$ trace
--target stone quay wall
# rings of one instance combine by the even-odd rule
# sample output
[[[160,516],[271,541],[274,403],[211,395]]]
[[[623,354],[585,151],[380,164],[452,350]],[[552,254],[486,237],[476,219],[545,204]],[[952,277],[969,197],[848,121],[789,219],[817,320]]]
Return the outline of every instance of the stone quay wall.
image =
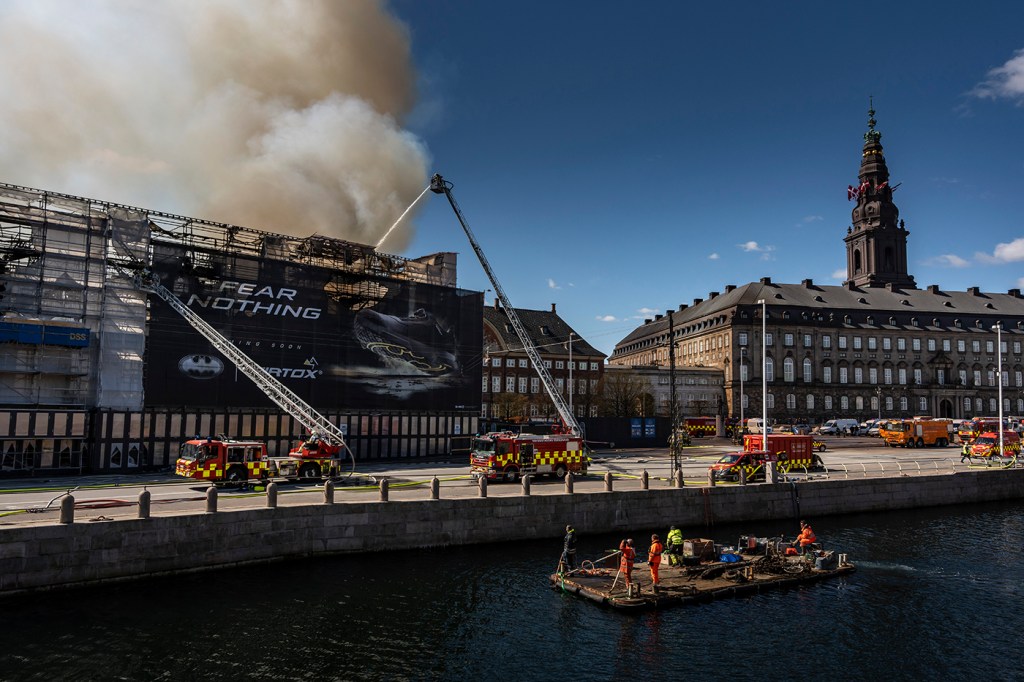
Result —
[[[556,494],[344,503],[212,511],[93,523],[74,522],[45,525],[0,528],[0,596],[296,558],[560,537],[567,522],[588,533],[623,531],[627,533],[674,524],[690,529],[720,523],[794,519],[797,515],[812,517],[1024,498],[1024,468],[908,477],[820,480],[755,485],[640,489],[636,482],[616,482],[616,490],[600,492]]]

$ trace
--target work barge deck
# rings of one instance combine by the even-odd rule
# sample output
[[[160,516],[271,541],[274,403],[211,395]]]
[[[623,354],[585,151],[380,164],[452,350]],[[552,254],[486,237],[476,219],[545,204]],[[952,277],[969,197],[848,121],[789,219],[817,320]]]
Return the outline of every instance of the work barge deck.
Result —
[[[663,561],[660,567],[658,590],[653,589],[648,564],[636,563],[632,573],[633,592],[628,592],[622,575],[618,570],[618,555],[614,554],[604,566],[594,566],[586,561],[580,569],[550,575],[552,588],[583,597],[602,605],[622,610],[652,610],[705,603],[721,599],[745,596],[773,590],[782,589],[847,575],[856,570],[844,554],[835,556],[833,552],[822,552],[819,560],[798,556],[786,556],[783,552],[769,551],[755,554],[739,553],[736,561],[726,562],[718,560],[672,566]]]

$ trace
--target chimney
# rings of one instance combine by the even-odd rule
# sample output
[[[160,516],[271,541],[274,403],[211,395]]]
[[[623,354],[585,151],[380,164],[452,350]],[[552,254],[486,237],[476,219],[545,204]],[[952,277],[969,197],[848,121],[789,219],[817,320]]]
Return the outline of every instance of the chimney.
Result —
[[[653,320],[649,318],[646,318],[644,321],[644,325],[648,325],[648,324],[652,323]]]
[[[654,321],[660,320],[664,317],[663,316],[662,314],[656,314],[654,319],[656,320]]]
[[[974,296],[979,296],[981,295],[979,287],[975,286],[976,287],[969,287],[966,292]]]
[[[934,294],[938,294],[942,292],[941,291],[938,285],[932,284],[934,285],[929,285],[927,288],[928,293]]]
[[[709,291],[708,300],[709,300],[713,299],[719,295],[719,292],[714,291],[710,292]]]
[[[770,277],[762,277],[759,282],[763,285],[770,285],[772,284],[771,279]]]
[[[729,284],[725,286],[725,293],[728,293],[735,290],[737,287],[735,286],[737,285]]]
[[[695,298],[694,297],[692,306],[697,306],[698,304],[702,303],[703,299],[701,298]]]
[[[553,303],[551,305],[551,311],[552,313],[556,313],[556,305],[557,304]]]
[[[678,311],[683,311],[688,308],[688,305],[684,303],[680,303],[678,307]]]
[[[500,309],[500,302],[498,297],[497,296],[494,298],[493,305],[494,309],[496,310]]]
[[[1019,289],[1009,289],[1007,293],[1011,296],[1016,298],[1020,298],[1021,296],[1021,290]]]
[[[813,280],[809,278],[807,279],[802,280],[801,284],[806,288],[812,288],[813,286]]]

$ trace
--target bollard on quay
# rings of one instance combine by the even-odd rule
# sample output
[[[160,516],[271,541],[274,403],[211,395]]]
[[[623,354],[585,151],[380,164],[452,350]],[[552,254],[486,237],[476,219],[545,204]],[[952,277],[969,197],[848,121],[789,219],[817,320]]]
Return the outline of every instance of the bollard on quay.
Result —
[[[435,500],[439,500],[439,480],[435,474],[432,479],[430,483],[430,499]]]
[[[649,473],[645,468],[642,472],[640,480],[641,484],[641,489],[645,490],[649,490]]]
[[[218,491],[215,486],[211,486],[207,489],[206,496],[206,513],[213,513],[217,512],[218,500]]]
[[[382,478],[379,484],[379,502],[387,502],[389,498],[389,486],[387,478]]]
[[[151,506],[151,493],[144,488],[142,492],[139,493],[138,500],[138,519],[146,519],[150,518]]]
[[[525,496],[531,496],[531,482],[532,478],[530,474],[522,475],[521,483],[522,487],[522,494]]]
[[[574,477],[572,472],[567,472],[564,481],[565,493],[571,495],[574,493]]]
[[[267,505],[268,508],[276,508],[278,505],[278,487],[276,482],[271,481],[266,487]]]
[[[747,485],[747,472],[745,468],[740,467],[738,474],[739,485],[743,486]]]
[[[335,498],[335,486],[333,481],[327,480],[324,484],[324,488],[323,492],[324,496],[324,504],[334,504]]]
[[[708,485],[712,487],[715,487],[716,483],[716,479],[715,478],[713,470],[709,470],[708,473]]]
[[[611,471],[605,473],[604,479],[605,485],[605,492],[613,492],[613,479]]]
[[[682,469],[681,469],[677,469],[674,478],[674,484],[676,488],[684,488],[684,479]]]
[[[478,479],[479,497],[484,498],[488,497],[487,492],[488,482],[486,476],[481,475]]]
[[[60,507],[60,512],[59,523],[64,524],[72,524],[74,520],[75,498],[69,494],[61,500]]]

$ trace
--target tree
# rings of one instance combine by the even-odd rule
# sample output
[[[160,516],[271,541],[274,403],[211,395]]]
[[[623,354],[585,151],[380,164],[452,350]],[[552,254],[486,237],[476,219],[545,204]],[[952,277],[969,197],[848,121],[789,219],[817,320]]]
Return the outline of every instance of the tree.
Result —
[[[640,416],[642,408],[646,408],[644,414],[654,416],[654,400],[647,391],[647,385],[639,376],[627,371],[613,371],[605,373],[601,401],[603,416],[624,417]]]
[[[525,395],[514,393],[501,393],[493,398],[492,407],[495,417],[506,421],[510,421],[517,417],[525,419],[528,401]]]

